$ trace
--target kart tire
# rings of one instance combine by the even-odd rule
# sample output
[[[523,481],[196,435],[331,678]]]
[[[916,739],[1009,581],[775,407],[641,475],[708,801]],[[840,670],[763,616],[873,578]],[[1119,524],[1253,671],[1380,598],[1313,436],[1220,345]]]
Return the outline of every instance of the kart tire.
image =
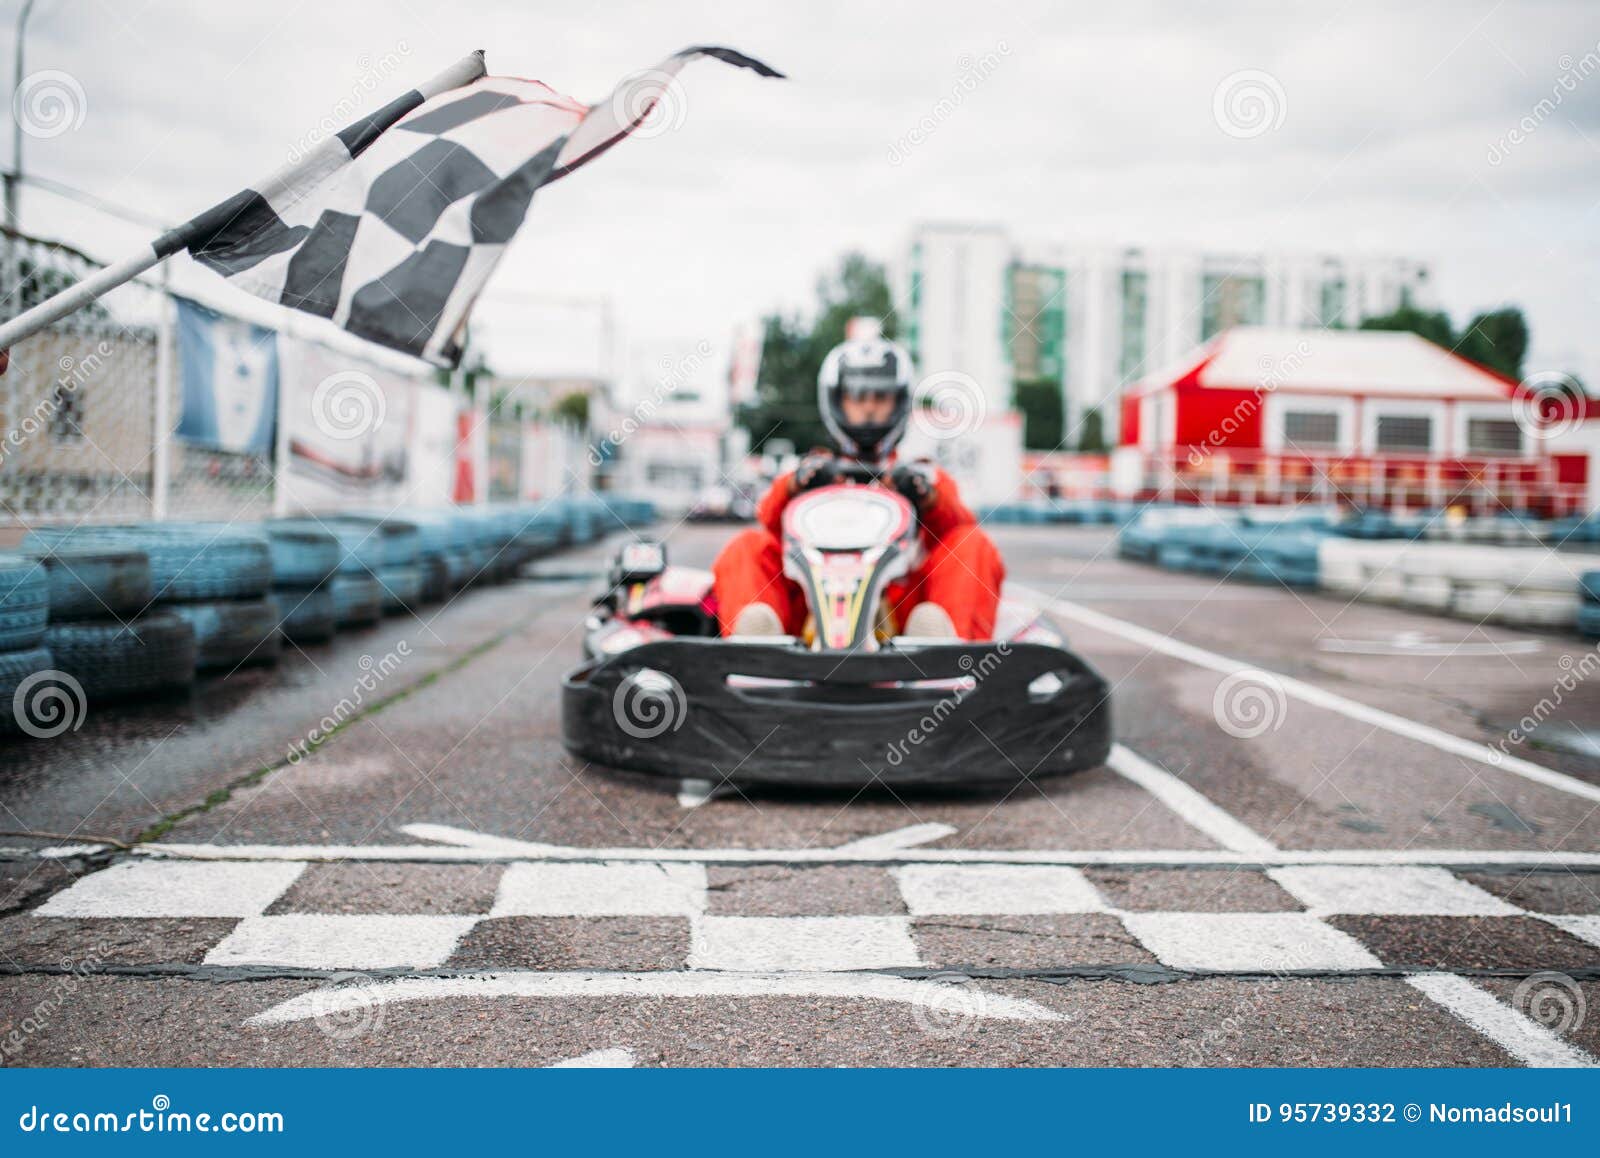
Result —
[[[281,645],[278,634],[280,611],[275,600],[269,597],[264,599],[205,602],[173,605],[170,610],[190,624],[194,631],[197,669],[232,668],[246,664],[264,664],[277,662]]]
[[[50,619],[54,622],[111,616],[122,618],[137,614],[152,603],[154,592],[149,557],[144,551],[107,544],[99,545],[66,543],[39,556],[48,573],[50,592]]]
[[[38,705],[37,692],[26,693],[24,705],[16,702],[17,692],[24,682],[38,673],[54,670],[54,660],[49,650],[43,646],[0,653],[0,735],[23,734],[26,730],[21,726],[29,705]],[[35,723],[49,723],[54,721],[40,720]],[[32,687],[38,688],[41,684],[36,682]]]
[[[40,560],[27,556],[7,554],[0,556],[0,651],[16,651],[33,648],[44,635],[49,616],[50,581],[48,571]]]
[[[282,520],[265,524],[271,554],[274,587],[315,587],[338,570],[344,554],[339,537],[310,519],[304,520]]]
[[[156,610],[124,623],[115,620],[70,622],[50,625],[45,638],[56,669],[74,678],[90,701],[185,687],[193,682],[196,657],[195,631],[187,621],[167,610]]]
[[[377,579],[368,574],[339,573],[329,583],[334,600],[336,624],[341,629],[376,624],[381,619],[383,606],[383,588]]]
[[[284,639],[298,644],[327,642],[335,636],[337,629],[337,613],[331,585],[324,584],[313,588],[274,588],[273,597],[279,608],[279,620],[278,629]]]

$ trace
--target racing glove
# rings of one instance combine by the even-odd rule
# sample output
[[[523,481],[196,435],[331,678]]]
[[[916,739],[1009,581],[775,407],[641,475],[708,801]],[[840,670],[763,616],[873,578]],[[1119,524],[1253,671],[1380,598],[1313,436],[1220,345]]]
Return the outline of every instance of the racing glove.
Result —
[[[933,467],[926,463],[905,463],[896,466],[890,474],[890,484],[920,511],[925,509],[933,499],[936,489],[936,475]]]
[[[823,451],[813,451],[802,459],[795,471],[792,482],[793,494],[828,485],[839,479],[839,467],[833,455]]]

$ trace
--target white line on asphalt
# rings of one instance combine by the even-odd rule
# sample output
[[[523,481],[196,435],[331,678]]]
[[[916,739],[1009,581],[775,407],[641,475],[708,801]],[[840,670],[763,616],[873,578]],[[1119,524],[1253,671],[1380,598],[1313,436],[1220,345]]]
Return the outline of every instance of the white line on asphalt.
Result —
[[[544,973],[490,973],[458,978],[413,978],[316,990],[294,997],[249,1018],[246,1024],[271,1025],[334,1016],[402,1002],[487,997],[558,998],[614,997],[621,998],[806,997],[876,1000],[943,1008],[948,996],[943,983],[867,973],[738,973],[706,971],[631,974],[596,972]],[[1065,1017],[1033,1002],[984,989],[982,1000],[970,1004],[974,1016],[1012,1021],[1060,1021]]]
[[[851,841],[836,847],[838,851],[858,853],[894,852],[911,848],[953,835],[959,831],[956,826],[935,822],[928,822],[908,826]]]
[[[613,1048],[594,1051],[550,1065],[544,1068],[633,1068],[635,1064],[635,1056],[630,1050],[622,1048]]]
[[[1434,973],[1410,975],[1406,981],[1516,1059],[1531,1067],[1591,1067],[1597,1064],[1595,1059],[1582,1050],[1564,1041],[1549,1030],[1459,975]]]
[[[179,917],[249,918],[259,915],[294,883],[306,866],[289,858],[272,858],[285,863],[265,863],[268,858],[254,858],[256,863],[193,863],[150,861],[126,861],[84,876],[53,896],[36,911],[42,916],[74,918]]]
[[[1191,826],[1232,852],[1265,853],[1274,851],[1276,846],[1172,773],[1144,759],[1122,745],[1113,745],[1107,766],[1154,796]]]
[[[1586,799],[1600,801],[1600,785],[1593,784],[1422,723],[1374,707],[1277,672],[1267,672],[1280,683],[1285,693],[1314,706],[1334,711],[1392,733]],[[1226,675],[1260,669],[1258,665],[1236,660],[1074,603],[1053,599],[1046,601],[1049,610],[1106,633],[1116,635],[1156,651]]]
[[[1442,868],[1419,866],[1335,866],[1285,866],[1267,870],[1270,877],[1318,915],[1348,914],[1454,916],[1511,916],[1524,911]]]
[[[1376,865],[1501,866],[1508,868],[1600,868],[1600,852],[1415,848],[1393,849],[1262,850],[1249,852],[1209,849],[871,849],[864,851],[839,848],[703,848],[687,849],[624,847],[594,848],[506,843],[514,848],[417,844],[401,845],[286,845],[146,844],[134,850],[139,857],[252,862],[450,862],[454,863],[637,862],[723,864],[810,864],[833,863],[900,864],[1031,864],[1093,866],[1110,865],[1266,867],[1303,864]]]
[[[574,864],[524,863],[510,865],[500,882],[490,916],[694,916],[706,908],[707,876],[700,864],[632,863]]]
[[[1022,865],[903,865],[891,870],[909,912],[914,916],[979,914],[1012,915],[1106,912],[1106,902],[1078,869],[1065,866]]]
[[[680,807],[686,809],[697,808],[724,794],[724,790],[710,779],[686,778],[681,780],[677,800]]]
[[[796,917],[706,916],[692,922],[691,948],[687,962],[689,968],[747,973],[768,972],[802,973],[843,972],[922,965],[911,936],[908,916],[800,916]]]

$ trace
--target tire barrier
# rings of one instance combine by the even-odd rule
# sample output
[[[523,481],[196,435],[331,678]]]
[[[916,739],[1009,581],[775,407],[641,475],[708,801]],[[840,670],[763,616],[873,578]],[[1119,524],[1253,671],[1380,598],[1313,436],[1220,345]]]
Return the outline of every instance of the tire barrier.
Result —
[[[1577,617],[1578,630],[1589,637],[1600,638],[1600,570],[1588,570],[1580,577],[1580,599]]]
[[[280,608],[272,597],[262,599],[204,602],[171,605],[170,611],[186,621],[194,631],[197,669],[233,668],[247,664],[264,664],[277,662],[280,649],[279,634]]]
[[[50,619],[55,622],[89,618],[126,618],[148,608],[155,597],[149,558],[145,551],[111,545],[75,545],[71,540],[43,552],[39,557],[49,574]]]
[[[86,621],[51,624],[44,638],[56,669],[75,679],[89,701],[185,688],[193,681],[196,662],[196,636],[191,624],[170,610],[158,609],[124,623],[115,621]]]
[[[2,554],[0,558],[0,652],[19,651],[32,648],[43,638],[48,624],[51,586],[48,570],[38,558],[16,554]]]
[[[272,563],[274,587],[312,588],[322,583],[339,569],[345,553],[340,537],[314,519],[285,519],[271,521],[263,525],[268,539]]]
[[[262,597],[270,590],[272,578],[271,556],[267,538],[261,531],[213,523],[170,523],[33,531],[24,541],[25,548],[42,554],[60,546],[112,546],[143,551],[148,556],[155,603]]]
[[[41,697],[52,698],[50,691],[40,685],[52,681],[36,679],[40,674],[55,670],[55,662],[51,652],[46,647],[32,647],[0,653],[0,735],[17,735],[50,736],[71,725],[70,721],[63,726],[54,709],[39,702]]]
[[[375,577],[380,585],[382,611],[386,614],[395,614],[422,606],[425,577],[423,568],[414,564],[381,567]]]
[[[1540,547],[1514,547],[1419,540],[1406,542],[1363,542],[1329,536],[1319,547],[1320,585],[1346,597],[1381,602],[1507,626],[1571,630],[1579,626],[1584,565],[1581,556],[1565,555]]]
[[[330,581],[314,588],[274,588],[273,596],[279,609],[278,629],[283,638],[295,644],[325,643],[335,636],[338,624],[336,604]]]
[[[335,607],[335,616],[338,629],[375,625],[381,619],[383,608],[383,587],[372,574],[340,572],[329,581]]]

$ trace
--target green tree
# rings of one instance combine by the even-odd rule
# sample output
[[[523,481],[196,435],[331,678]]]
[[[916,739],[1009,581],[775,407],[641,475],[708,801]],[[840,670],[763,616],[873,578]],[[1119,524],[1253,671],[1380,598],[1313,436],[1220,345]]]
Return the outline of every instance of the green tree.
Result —
[[[760,450],[769,439],[789,439],[801,451],[828,441],[816,404],[816,379],[826,353],[844,340],[846,325],[851,317],[868,316],[882,319],[884,337],[894,338],[896,329],[891,295],[883,268],[859,253],[845,255],[833,272],[819,279],[816,289],[817,307],[811,317],[771,315],[765,318],[762,358],[754,403],[741,407],[735,420],[751,432],[753,450]]]
[[[1024,447],[1034,450],[1053,450],[1062,448],[1064,416],[1060,384],[1050,378],[1016,382],[1014,390],[1016,408],[1022,412],[1024,420]]]
[[[1081,452],[1090,453],[1104,453],[1108,448],[1105,438],[1103,417],[1099,409],[1091,408],[1085,412],[1081,425],[1077,450]]]
[[[1390,314],[1371,317],[1362,320],[1361,329],[1413,332],[1440,346],[1485,367],[1519,381],[1522,377],[1522,366],[1529,342],[1529,332],[1522,310],[1512,307],[1478,313],[1458,334],[1446,313],[1422,311],[1406,303]]]
[[[555,417],[575,425],[581,430],[587,430],[589,421],[590,400],[588,395],[580,391],[572,391],[562,396],[553,407]]]

